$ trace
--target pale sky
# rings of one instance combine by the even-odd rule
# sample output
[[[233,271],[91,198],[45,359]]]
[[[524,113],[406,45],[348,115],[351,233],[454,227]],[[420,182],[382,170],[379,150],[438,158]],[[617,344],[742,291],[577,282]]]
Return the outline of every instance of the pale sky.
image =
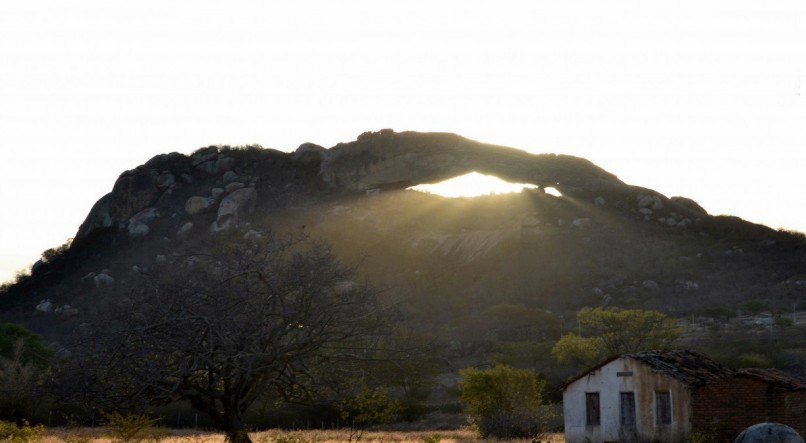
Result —
[[[72,237],[94,202],[111,188],[118,174],[166,151],[188,152],[208,144],[256,144],[289,151],[306,141],[328,146],[354,139],[361,131],[382,129],[455,132],[474,139],[541,152],[565,153],[586,157],[630,183],[696,199],[712,214],[728,213],[771,226],[806,230],[803,192],[806,187],[806,107],[803,76],[806,71],[805,2],[799,1],[501,1],[203,1],[69,1],[3,0],[0,9],[0,282],[36,260],[41,252]]]

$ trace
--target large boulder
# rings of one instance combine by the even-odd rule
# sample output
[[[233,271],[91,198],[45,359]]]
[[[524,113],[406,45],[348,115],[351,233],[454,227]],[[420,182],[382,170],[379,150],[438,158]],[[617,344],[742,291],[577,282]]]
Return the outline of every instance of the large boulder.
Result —
[[[788,426],[777,423],[759,423],[748,428],[741,433],[737,438],[734,443],[804,443],[803,439],[795,430]]]
[[[140,223],[134,223],[128,225],[127,229],[129,237],[134,238],[147,236],[150,232],[150,226]]]
[[[117,180],[112,191],[101,199],[95,204],[76,235],[74,245],[78,244],[93,232],[101,228],[116,226],[123,228],[127,226],[128,220],[135,214],[146,208],[153,206],[163,193],[159,186],[160,173],[155,169],[141,166],[132,170],[124,172]]]
[[[209,147],[200,149],[195,152],[190,156],[191,160],[191,164],[194,166],[198,166],[209,161],[213,161],[217,159],[218,155],[218,148],[214,147]]]
[[[165,190],[169,188],[175,184],[175,178],[173,174],[166,171],[157,176],[156,185],[160,190]]]
[[[85,220],[80,227],[76,237],[78,241],[91,233],[101,229],[111,227],[113,223],[110,211],[111,200],[113,199],[112,193],[108,193],[101,198],[94,204]]]
[[[324,147],[311,143],[303,143],[293,152],[294,159],[299,162],[306,164],[317,164],[321,162],[323,155],[326,151]]]
[[[257,192],[254,187],[238,189],[225,197],[219,206],[218,210],[217,219],[214,223],[212,229],[216,231],[239,226],[244,222],[244,215],[253,211],[257,202]]]
[[[159,215],[158,211],[154,208],[146,208],[130,218],[127,225],[127,229],[130,237],[139,237],[147,235],[150,230],[149,226]]]
[[[209,209],[215,201],[211,198],[197,196],[193,196],[188,199],[185,204],[185,210],[187,214],[192,215],[198,214],[203,212]]]
[[[646,195],[642,194],[637,197],[637,203],[639,208],[645,208],[653,210],[659,210],[663,208],[663,204],[660,197],[656,195]]]
[[[221,188],[212,188],[211,191],[211,197],[215,202],[219,201],[219,198],[223,196],[226,192],[225,189]]]
[[[115,280],[108,272],[102,271],[93,278],[95,286],[99,288],[105,286],[109,286],[113,284]]]
[[[216,173],[220,173],[224,172],[231,171],[235,164],[235,159],[230,157],[225,157],[221,156],[216,162],[215,167]]]
[[[52,309],[53,305],[50,299],[46,299],[41,301],[37,304],[35,309],[40,312],[49,313]]]
[[[227,183],[235,181],[238,179],[238,175],[233,171],[230,170],[225,173],[222,177],[222,182]]]
[[[146,208],[133,216],[129,219],[129,223],[138,223],[149,224],[159,217],[159,211],[155,208]]]
[[[685,197],[675,196],[670,198],[670,202],[671,201],[685,208],[694,213],[702,215],[707,215],[707,211],[700,205],[695,201]]]
[[[202,163],[197,166],[196,167],[200,170],[210,175],[215,175],[217,172],[216,162],[215,160],[212,160]]]
[[[227,193],[231,193],[239,189],[244,188],[244,183],[240,182],[233,182],[228,184],[224,187]]]
[[[119,178],[115,184],[112,192],[115,198],[111,210],[113,219],[121,220],[125,220],[141,210],[150,206],[157,200],[161,193],[158,184],[159,173],[153,169],[146,169],[138,168],[133,171],[129,171],[125,173]]]
[[[176,236],[181,239],[186,238],[189,234],[193,227],[194,226],[192,222],[185,222],[177,232]]]

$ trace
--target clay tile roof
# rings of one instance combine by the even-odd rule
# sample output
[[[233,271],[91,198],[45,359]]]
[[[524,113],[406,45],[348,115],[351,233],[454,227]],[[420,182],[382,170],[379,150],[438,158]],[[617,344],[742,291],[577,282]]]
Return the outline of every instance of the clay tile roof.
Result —
[[[643,352],[615,355],[604,360],[595,366],[568,380],[562,385],[563,389],[575,381],[613,361],[618,358],[631,358],[639,361],[651,367],[654,371],[674,378],[691,387],[699,387],[726,377],[752,377],[763,381],[779,388],[787,390],[806,390],[806,379],[798,377],[776,369],[770,369],[748,368],[736,370],[723,366],[705,355],[691,350],[657,350]]]
[[[654,371],[670,376],[690,386],[701,386],[718,379],[736,374],[733,370],[725,367],[703,354],[688,350],[656,350],[623,355],[638,360],[652,367]]]
[[[744,368],[746,369],[739,369],[736,373],[740,376],[746,376],[756,378],[780,388],[787,390],[806,390],[806,380],[801,379],[776,369]]]
[[[600,368],[618,358],[632,358],[648,365],[655,371],[674,378],[692,387],[702,386],[712,381],[725,377],[735,375],[736,371],[725,367],[701,353],[688,350],[656,350],[618,355],[612,356],[566,382],[561,386],[564,388],[589,373]]]

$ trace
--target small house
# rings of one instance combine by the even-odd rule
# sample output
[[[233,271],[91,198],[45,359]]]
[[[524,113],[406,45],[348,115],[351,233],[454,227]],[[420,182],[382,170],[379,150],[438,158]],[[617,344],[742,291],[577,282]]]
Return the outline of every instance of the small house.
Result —
[[[723,366],[702,354],[686,350],[669,350],[617,355],[609,358],[564,384],[563,401],[566,443],[640,442],[646,441],[669,442],[690,441],[693,434],[707,435],[719,441],[732,442],[743,429],[760,422],[771,421],[787,424],[802,433],[806,430],[806,383],[779,371],[763,369],[735,370]]]

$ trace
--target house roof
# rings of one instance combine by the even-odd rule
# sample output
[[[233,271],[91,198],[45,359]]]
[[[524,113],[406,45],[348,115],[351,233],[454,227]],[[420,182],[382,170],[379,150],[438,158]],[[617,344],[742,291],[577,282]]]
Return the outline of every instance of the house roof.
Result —
[[[701,386],[711,381],[736,374],[736,371],[726,368],[703,354],[688,350],[655,350],[643,352],[620,354],[609,357],[595,366],[572,378],[561,386],[564,388],[588,374],[619,358],[629,358],[637,360],[652,367],[653,371],[658,372],[676,379],[691,387]]]
[[[654,371],[674,378],[691,387],[699,387],[726,377],[752,377],[785,390],[806,390],[806,379],[798,377],[776,369],[747,368],[736,370],[724,366],[705,355],[691,350],[655,350],[645,352],[618,354],[610,357],[572,378],[562,385],[563,389],[577,380],[619,358],[629,358],[637,360],[651,367]]]
[[[737,372],[739,376],[746,376],[759,379],[780,388],[787,390],[806,390],[806,380],[799,378],[776,369],[744,368],[746,369],[739,369]]]
[[[638,360],[652,367],[654,371],[668,375],[692,387],[701,386],[724,377],[734,375],[735,371],[722,365],[703,354],[688,350],[658,350],[628,354],[624,356]]]

